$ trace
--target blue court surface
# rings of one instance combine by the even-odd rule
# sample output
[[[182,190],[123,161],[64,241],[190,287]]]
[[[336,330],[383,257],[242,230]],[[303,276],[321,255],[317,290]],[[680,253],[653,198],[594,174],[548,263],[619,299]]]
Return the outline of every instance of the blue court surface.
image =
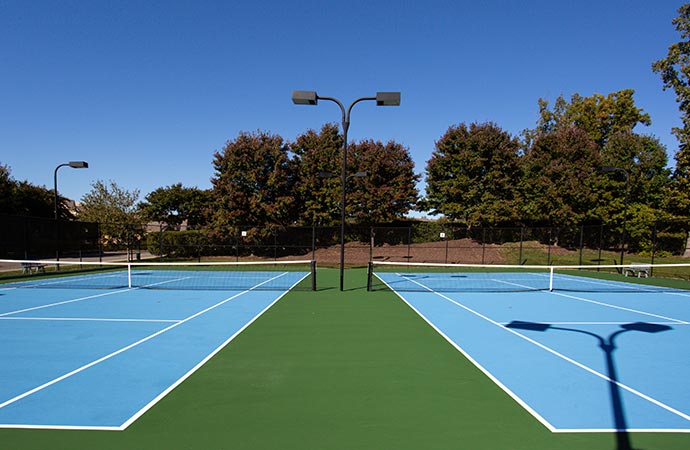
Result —
[[[472,291],[439,292],[432,285],[444,275],[380,273],[376,275],[448,341],[552,432],[646,431],[665,432],[690,432],[690,360],[687,353],[690,340],[690,291],[663,289],[609,281],[580,279],[579,284],[591,282],[591,287],[579,286],[580,292],[572,290],[506,292]],[[404,286],[413,282],[417,292],[404,292],[395,288]]]
[[[153,290],[133,288],[102,290],[2,287],[0,294],[0,428],[53,428],[123,430],[195,371],[284,295],[285,291],[252,289],[238,290]],[[278,275],[294,286],[308,274],[297,272],[286,272],[276,275],[263,274],[265,280]]]

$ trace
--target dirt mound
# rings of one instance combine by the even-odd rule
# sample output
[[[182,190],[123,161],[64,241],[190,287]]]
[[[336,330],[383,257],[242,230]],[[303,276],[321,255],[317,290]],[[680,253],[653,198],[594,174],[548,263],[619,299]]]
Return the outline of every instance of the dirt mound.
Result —
[[[376,261],[405,262],[412,262],[498,264],[506,263],[499,246],[490,244],[483,245],[470,239],[459,239],[446,241],[411,244],[401,244],[395,245],[387,244],[376,246],[372,249],[368,244],[355,242],[347,243],[345,251],[345,262],[349,265],[366,265],[370,259]],[[317,249],[314,256],[318,264],[340,264],[340,245]]]

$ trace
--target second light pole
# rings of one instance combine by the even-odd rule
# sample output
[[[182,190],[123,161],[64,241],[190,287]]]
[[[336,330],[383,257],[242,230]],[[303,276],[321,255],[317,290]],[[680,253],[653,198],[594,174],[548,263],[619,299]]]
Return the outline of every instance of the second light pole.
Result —
[[[319,100],[326,100],[334,102],[340,107],[342,114],[343,144],[343,155],[341,181],[342,187],[341,209],[340,264],[340,291],[344,290],[345,239],[346,209],[346,192],[347,170],[347,138],[350,121],[350,113],[355,104],[367,100],[376,101],[377,106],[400,106],[400,92],[377,92],[375,97],[362,97],[355,100],[351,103],[347,110],[339,100],[333,97],[320,96],[314,91],[293,91],[292,96],[293,103],[299,105],[317,105]]]

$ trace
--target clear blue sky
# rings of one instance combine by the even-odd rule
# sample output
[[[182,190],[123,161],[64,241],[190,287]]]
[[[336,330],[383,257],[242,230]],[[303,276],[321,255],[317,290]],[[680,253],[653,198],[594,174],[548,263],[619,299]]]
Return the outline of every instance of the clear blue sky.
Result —
[[[141,190],[141,198],[158,187],[179,183],[209,189],[213,154],[241,131],[266,130],[291,140],[308,129],[341,120],[336,104],[322,101],[316,108],[292,105],[291,90],[311,90],[349,102],[377,91],[402,91],[401,107],[378,108],[371,102],[357,104],[352,113],[350,139],[396,140],[409,148],[419,174],[423,172],[436,142],[452,124],[492,121],[514,135],[536,124],[539,97],[553,102],[559,95],[606,93],[634,88],[636,104],[651,115],[653,124],[635,131],[656,135],[667,148],[671,164],[677,143],[670,129],[681,124],[673,91],[663,91],[660,79],[650,68],[652,62],[665,56],[669,45],[680,39],[671,22],[683,2],[666,0],[457,0],[447,1],[363,0],[335,1],[189,0],[185,1],[103,0],[0,0],[0,163],[9,165],[15,178],[52,188],[54,167],[70,160],[88,160],[89,170],[60,169],[59,193],[78,201],[96,180],[113,180],[124,188]]]

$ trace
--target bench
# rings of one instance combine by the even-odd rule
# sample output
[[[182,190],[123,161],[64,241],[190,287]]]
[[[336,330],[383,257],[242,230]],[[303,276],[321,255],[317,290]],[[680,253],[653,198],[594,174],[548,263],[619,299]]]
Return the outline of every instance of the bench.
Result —
[[[22,273],[26,274],[27,273],[36,273],[41,272],[45,273],[45,264],[41,263],[24,262],[20,264],[22,268]]]
[[[631,263],[629,266],[624,268],[624,274],[627,278],[627,276],[636,276],[641,279],[641,277],[648,278],[649,277],[650,265],[642,263]]]

